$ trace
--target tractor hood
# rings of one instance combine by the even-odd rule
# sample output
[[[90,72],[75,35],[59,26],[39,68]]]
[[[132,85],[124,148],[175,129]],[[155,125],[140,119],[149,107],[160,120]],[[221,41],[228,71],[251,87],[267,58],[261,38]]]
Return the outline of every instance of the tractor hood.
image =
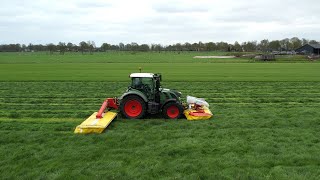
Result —
[[[159,91],[163,93],[169,93],[174,95],[178,98],[180,98],[182,95],[182,93],[178,91],[165,88],[159,88]]]

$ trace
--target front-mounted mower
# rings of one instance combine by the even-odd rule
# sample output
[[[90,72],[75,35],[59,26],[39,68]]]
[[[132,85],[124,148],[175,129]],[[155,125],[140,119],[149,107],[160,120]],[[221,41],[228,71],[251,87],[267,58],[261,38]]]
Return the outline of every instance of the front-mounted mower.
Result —
[[[187,99],[187,103],[183,104],[181,100],[181,92],[164,88],[162,88],[160,83],[161,79],[161,74],[145,73],[133,73],[130,75],[131,83],[125,93],[118,98],[107,98],[102,105],[99,111],[94,113],[86,120],[76,128],[75,133],[93,133],[91,132],[101,133],[111,122],[117,115],[119,111],[124,118],[133,119],[140,119],[149,114],[157,114],[161,113],[164,118],[169,119],[176,119],[180,118],[184,115],[190,120],[208,119],[211,118],[212,114],[208,108],[210,106],[204,100],[188,96]]]

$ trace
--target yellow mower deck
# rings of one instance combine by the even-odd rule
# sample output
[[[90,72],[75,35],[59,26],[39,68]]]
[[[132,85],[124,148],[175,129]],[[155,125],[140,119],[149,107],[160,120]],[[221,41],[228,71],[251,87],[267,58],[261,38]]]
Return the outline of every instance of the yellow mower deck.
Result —
[[[76,128],[74,132],[75,133],[85,134],[94,133],[102,133],[107,126],[114,120],[117,115],[117,113],[109,111],[105,113],[101,119],[98,119],[96,118],[97,112],[94,113],[87,119],[79,125]]]
[[[196,114],[197,110],[190,109],[184,110],[184,115],[186,116],[187,120],[207,120],[211,118],[213,116],[212,113],[209,108],[205,107],[203,107],[204,113],[199,113],[197,116]],[[195,115],[193,115],[194,113]]]

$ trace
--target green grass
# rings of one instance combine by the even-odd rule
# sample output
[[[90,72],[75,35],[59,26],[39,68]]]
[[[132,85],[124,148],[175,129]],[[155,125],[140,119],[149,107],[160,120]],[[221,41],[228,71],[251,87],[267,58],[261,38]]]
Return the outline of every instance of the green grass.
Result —
[[[25,117],[48,118],[81,118],[86,117],[94,111],[98,110],[102,102],[108,97],[120,96],[126,89],[128,82],[0,82],[0,117]],[[213,111],[218,114],[227,107],[231,107],[236,109],[249,108],[255,109],[260,108],[267,111],[270,107],[283,109],[288,108],[303,107],[317,109],[320,104],[320,82],[191,82],[165,82],[163,86],[181,91],[184,95],[183,100],[187,94],[199,97],[204,97],[212,106]]]
[[[194,179],[207,178],[237,178],[246,179],[250,178],[289,179],[319,179],[319,172],[319,122],[308,119],[301,121],[293,117],[287,119],[290,123],[282,121],[262,118],[251,119],[252,115],[245,115],[253,112],[246,109],[242,110],[228,109],[234,111],[234,115],[230,113],[222,117],[218,117],[214,120],[197,122],[188,122],[184,120],[174,121],[167,121],[158,119],[135,121],[123,120],[119,119],[112,123],[105,134],[84,136],[72,134],[73,127],[83,119],[35,119],[13,120],[1,120],[1,132],[7,135],[0,137],[0,141],[2,145],[1,154],[0,171],[3,177],[44,178],[86,178],[90,177],[101,178],[119,178],[123,179],[142,178],[148,179],[153,178],[190,178]],[[261,111],[255,111],[254,115],[258,115]],[[286,112],[275,111],[281,114]]]
[[[82,55],[81,53],[66,53],[65,55],[61,55],[57,53],[51,55],[46,52],[24,53],[26,52],[18,53],[0,53],[0,64],[9,64],[30,63],[34,64],[45,63],[112,63],[246,63],[251,62],[260,63],[264,63],[264,62],[248,58],[248,57],[239,58],[219,59],[196,59],[192,57],[197,56],[226,56],[234,55],[240,53],[226,52],[160,52],[162,53],[154,52],[110,52],[106,52],[94,53],[93,55],[87,54]],[[309,62],[305,56],[298,55],[294,56],[288,55],[283,56],[277,56],[275,63],[276,62],[281,62],[290,63],[294,62],[307,63]],[[249,53],[247,54],[258,54],[256,53]]]
[[[208,63],[205,64],[201,63],[118,63],[67,63],[53,63],[51,64],[1,64],[0,69],[0,81],[86,81],[129,81],[128,75],[133,72],[137,72],[139,67],[143,67],[143,72],[161,72],[163,75],[164,81],[318,81],[320,76],[320,63]]]
[[[226,54],[223,52],[165,52],[157,53],[159,52],[116,52],[96,53],[92,54],[94,55],[86,54],[82,55],[81,53],[66,53],[65,55],[61,55],[57,53],[52,55],[42,52],[37,52],[35,53],[1,53],[0,58],[0,63],[16,64],[19,63],[75,63],[156,63],[182,63],[186,62],[190,63],[194,63],[221,62],[248,62],[250,59],[195,59],[192,57],[199,55],[224,55]]]
[[[120,63],[74,63],[79,58],[90,57],[90,55],[70,55],[69,63],[52,63],[45,54],[39,55],[39,59],[29,57],[29,54],[9,63],[2,60],[8,57],[19,56],[10,54],[0,54],[0,173],[3,179],[72,179],[76,178],[123,179],[271,179],[320,179],[320,131],[320,94],[319,67],[317,63],[183,63],[178,60],[167,64],[155,56],[152,63],[141,63],[136,58],[132,63],[125,59]],[[185,95],[191,95],[206,98],[214,115],[213,119],[205,121],[165,120],[158,116],[151,116],[143,120],[128,120],[117,117],[102,135],[79,135],[73,133],[74,128],[93,112],[98,110],[105,97],[120,96],[129,84],[128,73],[136,71],[140,65],[146,71],[163,73],[163,86],[181,91]]]
[[[320,82],[208,82],[200,83],[172,82],[164,83],[165,86],[180,89],[185,95],[190,94],[201,97],[206,97],[215,116],[212,120],[205,121],[189,122],[183,119],[175,121],[151,118],[143,120],[127,120],[119,118],[113,122],[106,132],[100,135],[73,135],[74,128],[94,111],[98,109],[104,97],[119,95],[125,88],[128,83],[104,82],[1,82],[1,102],[0,123],[1,141],[0,156],[2,160],[0,167],[0,173],[6,177],[40,178],[85,177],[96,176],[102,178],[181,178],[185,177],[194,178],[288,178],[307,179],[319,177],[320,153],[319,131],[320,125],[319,117],[320,97],[318,90],[320,86]],[[17,114],[16,118],[9,118]]]

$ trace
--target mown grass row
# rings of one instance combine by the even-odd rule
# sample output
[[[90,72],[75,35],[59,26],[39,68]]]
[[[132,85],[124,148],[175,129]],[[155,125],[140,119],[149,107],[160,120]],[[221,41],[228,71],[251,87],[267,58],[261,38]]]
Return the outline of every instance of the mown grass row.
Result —
[[[130,120],[117,119],[108,128],[105,133],[98,135],[82,136],[71,133],[75,126],[84,119],[33,119],[28,118],[12,120],[0,118],[0,141],[2,145],[0,149],[0,172],[3,177],[12,178],[16,177],[25,178],[70,178],[75,177],[124,178],[128,179],[137,178],[246,178],[288,178],[307,179],[319,177],[320,155],[319,130],[320,124],[318,120],[312,116],[305,116],[302,121],[300,116],[281,117],[276,115],[268,115],[259,110],[238,109],[234,108],[220,116],[208,121],[189,122],[184,120],[171,121],[162,119]],[[268,109],[268,113],[279,113],[282,110]]]
[[[119,82],[0,82],[0,117],[85,117],[98,109],[106,97],[120,97],[125,90],[129,83]],[[196,83],[174,82],[167,82],[162,86],[182,91],[184,101],[187,94],[188,95],[205,98],[211,105],[213,109],[217,109],[233,108],[237,107],[242,108],[282,108],[298,108],[302,107],[317,108],[320,106],[320,94],[318,90],[320,87],[320,82],[208,82]]]
[[[108,82],[112,81],[117,82],[121,81],[128,82],[128,76],[130,73],[139,72],[139,67],[142,67],[143,71],[141,72],[151,72],[155,73],[160,72],[163,76],[164,82],[182,82],[186,81],[190,82],[237,81],[318,81],[320,74],[320,63],[173,63],[100,63],[53,63],[49,64],[1,64],[0,69],[0,81],[85,81],[97,81]]]
[[[105,97],[119,96],[126,88],[129,83],[121,82],[0,82],[0,160],[0,175],[5,178],[22,178],[26,179],[45,178],[88,178],[92,177],[112,179],[157,179],[161,178],[222,179],[318,179],[320,175],[320,143],[319,138],[320,118],[320,96],[319,92],[320,82],[192,82],[164,82],[162,86],[182,91],[184,95],[192,95],[206,98],[210,104],[214,115],[213,119],[205,121],[165,120],[157,116],[152,116],[142,120],[129,120],[117,117],[102,135],[83,135],[73,134],[73,129],[94,111],[98,110]]]

